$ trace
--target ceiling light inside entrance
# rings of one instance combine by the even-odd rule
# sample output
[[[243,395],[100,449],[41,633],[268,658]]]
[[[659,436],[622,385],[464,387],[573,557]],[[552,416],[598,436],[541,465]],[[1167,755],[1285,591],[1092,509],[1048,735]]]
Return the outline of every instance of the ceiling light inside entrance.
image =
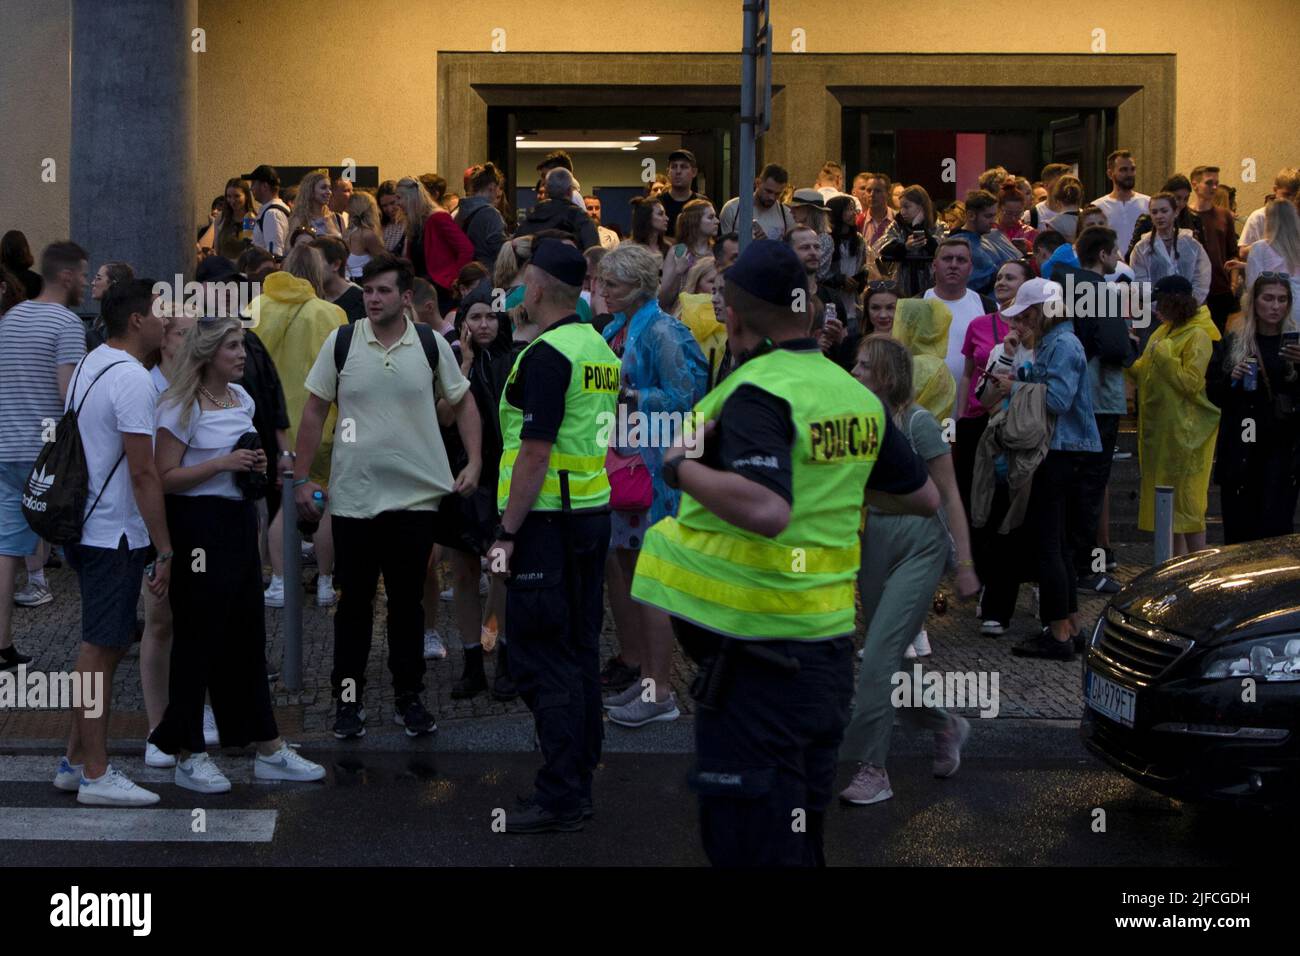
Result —
[[[638,142],[627,140],[530,140],[517,143],[517,149],[546,151],[559,150],[591,150],[634,149],[638,147]]]

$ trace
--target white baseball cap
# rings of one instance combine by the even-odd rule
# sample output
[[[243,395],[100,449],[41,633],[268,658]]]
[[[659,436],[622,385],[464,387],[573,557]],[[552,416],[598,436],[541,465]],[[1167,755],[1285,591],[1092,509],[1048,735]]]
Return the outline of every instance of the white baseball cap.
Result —
[[[1059,283],[1041,278],[1034,278],[1026,281],[1020,286],[1011,305],[1001,310],[1001,314],[1006,318],[1014,317],[1034,305],[1043,305],[1052,301],[1059,307],[1063,297],[1063,289]]]

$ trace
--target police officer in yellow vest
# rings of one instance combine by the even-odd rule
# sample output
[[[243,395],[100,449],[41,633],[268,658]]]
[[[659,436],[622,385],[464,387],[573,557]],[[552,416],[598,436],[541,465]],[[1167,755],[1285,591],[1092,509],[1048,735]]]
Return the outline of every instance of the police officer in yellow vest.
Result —
[[[701,666],[695,686],[697,764],[690,780],[699,797],[703,844],[714,865],[823,865],[822,823],[833,789],[838,750],[853,693],[852,636],[855,629],[854,584],[860,560],[859,534],[865,489],[896,495],[906,509],[932,515],[940,498],[924,467],[874,395],[823,354],[810,334],[810,305],[804,270],[793,251],[776,240],[755,240],[725,274],[723,294],[729,345],[741,364],[695,407],[704,436],[702,457],[686,457],[682,442],[665,457],[664,478],[683,490],[679,513],[647,529],[632,588],[633,597],[671,613],[679,642]]]
[[[510,656],[510,675],[534,716],[544,763],[538,773],[533,796],[506,812],[505,831],[522,833],[580,829],[592,810],[592,774],[599,760],[603,728],[599,673],[599,638],[603,614],[603,576],[610,531],[604,437],[614,416],[620,377],[619,360],[592,325],[581,322],[575,311],[586,272],[586,259],[576,248],[553,238],[538,242],[525,273],[525,308],[542,331],[519,355],[511,371],[499,405],[503,452],[499,470],[498,507],[502,514],[488,558],[493,572],[507,575],[505,627]]]

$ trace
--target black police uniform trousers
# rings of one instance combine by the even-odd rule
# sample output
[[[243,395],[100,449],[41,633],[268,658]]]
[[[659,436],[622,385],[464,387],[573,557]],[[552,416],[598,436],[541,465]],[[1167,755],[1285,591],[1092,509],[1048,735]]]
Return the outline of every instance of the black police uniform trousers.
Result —
[[[852,642],[848,636],[829,640],[774,640],[760,642],[765,649],[799,663],[794,674],[734,650],[728,656],[726,675],[714,710],[699,705],[695,719],[697,762],[690,781],[699,798],[701,832],[706,853],[714,866],[824,866],[824,815],[832,797],[839,750],[853,695]],[[683,644],[718,640],[692,623],[673,618],[674,631]]]
[[[603,729],[599,669],[599,639],[603,615],[603,577],[610,532],[609,513],[531,512],[517,532],[507,581],[506,636],[510,652],[509,673],[534,717],[544,762],[536,777],[534,799],[548,812],[567,817],[578,813],[582,798],[591,798],[592,774],[600,759]]]

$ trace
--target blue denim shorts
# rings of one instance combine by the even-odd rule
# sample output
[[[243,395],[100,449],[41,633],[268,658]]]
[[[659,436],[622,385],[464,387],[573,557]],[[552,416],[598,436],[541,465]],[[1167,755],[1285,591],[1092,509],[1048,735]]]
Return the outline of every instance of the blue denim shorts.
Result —
[[[33,554],[37,548],[38,537],[28,524],[22,512],[22,497],[31,469],[31,464],[18,462],[0,462],[0,555],[23,557]]]
[[[137,608],[145,566],[153,552],[152,546],[130,550],[124,534],[116,550],[76,544],[66,546],[65,551],[70,567],[78,574],[81,595],[82,641],[98,647],[126,649],[134,642],[136,634]]]

